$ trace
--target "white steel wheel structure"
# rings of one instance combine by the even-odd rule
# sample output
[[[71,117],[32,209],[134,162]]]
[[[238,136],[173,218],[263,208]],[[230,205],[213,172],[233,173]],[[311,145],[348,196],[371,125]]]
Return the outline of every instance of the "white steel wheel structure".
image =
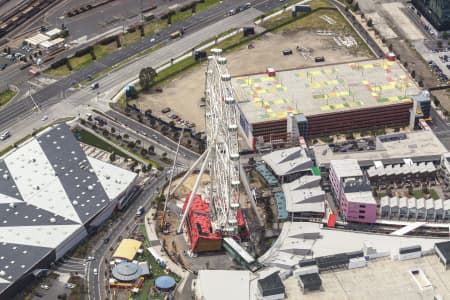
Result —
[[[239,208],[239,158],[237,109],[231,82],[231,77],[226,67],[227,61],[222,55],[222,49],[212,49],[208,62],[206,77],[206,123],[207,145],[206,150],[186,174],[174,189],[172,193],[176,190],[193,171],[202,160],[203,163],[189,199],[179,227],[178,232],[182,232],[182,227],[189,211],[194,197],[197,191],[200,180],[207,167],[210,177],[210,185],[205,194],[211,210],[211,221],[213,231],[228,236],[237,235],[238,228],[237,212]]]

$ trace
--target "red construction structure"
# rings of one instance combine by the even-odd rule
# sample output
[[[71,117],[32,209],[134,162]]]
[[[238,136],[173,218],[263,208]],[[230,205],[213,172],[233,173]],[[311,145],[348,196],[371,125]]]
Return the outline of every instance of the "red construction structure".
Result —
[[[189,236],[191,252],[197,253],[201,252],[220,251],[222,248],[222,237],[220,234],[213,232],[211,224],[209,204],[204,201],[198,193],[194,198],[185,222]],[[189,201],[190,193],[186,196],[182,211],[185,212],[188,201]]]

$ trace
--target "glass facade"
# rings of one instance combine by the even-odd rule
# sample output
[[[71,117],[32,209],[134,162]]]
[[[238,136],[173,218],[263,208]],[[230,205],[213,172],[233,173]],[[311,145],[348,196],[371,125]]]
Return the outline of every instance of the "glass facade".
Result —
[[[450,0],[412,0],[413,5],[424,15],[437,30],[442,31],[450,30]]]

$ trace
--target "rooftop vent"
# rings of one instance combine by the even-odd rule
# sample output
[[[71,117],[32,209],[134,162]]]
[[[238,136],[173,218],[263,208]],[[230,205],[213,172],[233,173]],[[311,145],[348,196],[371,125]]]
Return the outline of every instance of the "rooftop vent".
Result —
[[[8,180],[9,179],[9,175],[8,174],[4,174],[3,177],[3,179]]]
[[[78,205],[78,201],[74,200],[72,203],[74,204],[72,205],[76,205],[74,206]]]
[[[89,191],[92,191],[93,190],[93,186],[91,185],[90,185],[87,187]]]
[[[14,208],[15,206],[15,204],[13,203],[9,203],[9,207],[11,208]]]
[[[56,223],[56,219],[52,217],[51,219],[50,217],[50,223]]]

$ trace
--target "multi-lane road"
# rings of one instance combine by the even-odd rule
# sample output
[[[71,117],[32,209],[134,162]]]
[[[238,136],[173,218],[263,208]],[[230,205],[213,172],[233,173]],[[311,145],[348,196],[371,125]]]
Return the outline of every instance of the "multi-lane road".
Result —
[[[60,102],[66,91],[76,84],[85,80],[90,76],[116,65],[130,57],[169,39],[171,33],[184,28],[186,34],[179,40],[170,42],[164,47],[134,62],[127,65],[116,72],[112,72],[107,79],[100,81],[107,84],[102,89],[115,89],[131,78],[136,77],[143,65],[155,67],[167,62],[193,48],[205,40],[213,37],[229,29],[239,27],[250,22],[265,11],[272,9],[281,3],[276,0],[256,0],[256,8],[252,8],[230,17],[226,17],[227,12],[231,9],[244,4],[246,0],[231,0],[220,4],[169,27],[154,36],[149,36],[102,59],[97,61],[74,73],[49,85],[41,90],[33,94],[33,102],[30,97],[10,104],[0,111],[0,129],[4,129],[15,122],[30,114],[35,102],[41,107],[45,107]],[[79,98],[86,96],[82,94]]]

